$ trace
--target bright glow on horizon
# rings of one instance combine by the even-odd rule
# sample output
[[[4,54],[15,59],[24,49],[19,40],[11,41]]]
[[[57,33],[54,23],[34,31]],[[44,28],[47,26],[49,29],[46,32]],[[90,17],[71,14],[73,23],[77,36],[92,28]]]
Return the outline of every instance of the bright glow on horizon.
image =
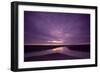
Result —
[[[65,42],[61,40],[57,41],[56,40],[52,41],[48,41],[46,42],[55,43],[63,43]]]

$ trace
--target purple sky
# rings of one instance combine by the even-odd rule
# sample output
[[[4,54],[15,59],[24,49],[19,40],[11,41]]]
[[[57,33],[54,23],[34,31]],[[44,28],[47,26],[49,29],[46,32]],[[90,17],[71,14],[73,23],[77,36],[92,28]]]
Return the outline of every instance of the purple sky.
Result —
[[[27,44],[41,43],[45,43],[46,41],[59,40],[63,40],[65,44],[70,43],[70,44],[79,43],[79,44],[82,43],[89,43],[90,41],[90,16],[89,14],[69,13],[64,13],[48,12],[40,12],[28,11],[24,11],[24,43]]]

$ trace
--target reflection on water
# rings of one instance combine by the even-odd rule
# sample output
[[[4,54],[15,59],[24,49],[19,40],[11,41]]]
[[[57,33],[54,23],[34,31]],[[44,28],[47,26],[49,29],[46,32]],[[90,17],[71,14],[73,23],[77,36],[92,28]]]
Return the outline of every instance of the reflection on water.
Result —
[[[25,45],[25,49],[26,49],[24,52],[24,61],[37,61],[52,60],[63,60],[67,59],[65,60],[70,59],[85,59],[90,58],[90,49],[89,45],[78,45],[80,46],[76,45],[78,46],[74,45],[76,46],[71,46],[71,45],[67,47],[68,46],[42,46],[44,45],[40,46],[31,46],[27,45],[29,46]]]

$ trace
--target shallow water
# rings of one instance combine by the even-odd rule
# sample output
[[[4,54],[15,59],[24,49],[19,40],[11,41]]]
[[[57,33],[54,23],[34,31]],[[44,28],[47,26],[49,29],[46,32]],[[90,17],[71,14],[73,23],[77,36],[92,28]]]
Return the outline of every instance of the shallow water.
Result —
[[[55,60],[63,60],[78,59],[86,59],[90,58],[90,45],[54,45],[56,46],[52,45],[48,45],[50,46],[44,45],[33,45],[35,46],[31,45],[25,45],[24,48],[24,60],[25,62],[32,61],[40,61]]]

